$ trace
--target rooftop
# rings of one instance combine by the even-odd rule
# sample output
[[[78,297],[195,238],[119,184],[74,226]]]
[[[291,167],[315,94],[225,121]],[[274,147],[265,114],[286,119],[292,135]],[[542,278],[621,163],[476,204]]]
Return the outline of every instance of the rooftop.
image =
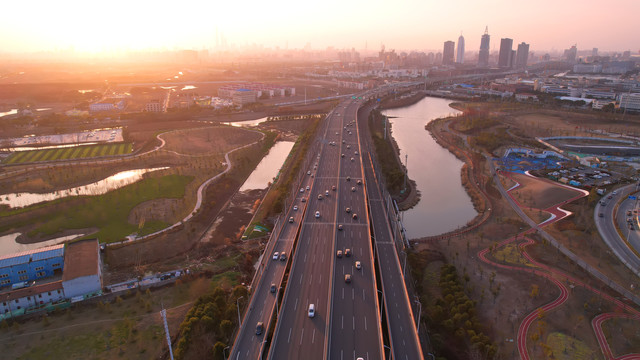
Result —
[[[66,248],[66,252],[64,262],[64,269],[62,281],[68,281],[76,278],[98,274],[99,260],[99,245],[97,239],[87,239],[74,242],[68,243]]]
[[[6,293],[7,294],[5,298],[0,298],[1,301],[9,301],[22,298],[29,296],[35,296],[42,293],[47,292],[58,290],[62,290],[62,283],[63,282],[59,281],[38,285],[31,286],[11,291]]]
[[[41,248],[29,250],[17,253],[1,256],[0,257],[0,268],[5,267],[14,266],[20,264],[27,263],[31,261],[37,261],[57,257],[63,256],[64,252],[64,244],[60,244]]]

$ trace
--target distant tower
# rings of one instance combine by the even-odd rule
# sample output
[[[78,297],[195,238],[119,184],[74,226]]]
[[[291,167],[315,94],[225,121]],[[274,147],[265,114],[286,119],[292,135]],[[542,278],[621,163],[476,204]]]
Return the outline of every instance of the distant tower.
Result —
[[[498,63],[498,67],[503,68],[510,68],[512,61],[512,56],[511,54],[512,50],[513,40],[509,38],[502,38],[501,40],[499,56]]]
[[[464,38],[461,34],[458,39],[456,62],[456,63],[460,64],[464,63],[465,42]]]
[[[527,62],[529,54],[529,44],[522,42],[522,43],[518,45],[516,57],[516,62],[515,64],[516,68],[521,69],[525,69],[527,66]]]
[[[485,29],[484,35],[482,35],[478,60],[478,67],[488,67],[489,63],[490,41],[490,36],[488,33],[488,25]]]
[[[455,43],[452,41],[446,41],[444,44],[442,63],[444,65],[451,65],[454,63],[455,47]]]

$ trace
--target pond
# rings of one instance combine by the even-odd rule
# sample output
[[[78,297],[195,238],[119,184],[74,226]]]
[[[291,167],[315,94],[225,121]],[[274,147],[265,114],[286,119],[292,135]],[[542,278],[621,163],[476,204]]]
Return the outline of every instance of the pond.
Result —
[[[286,141],[280,141],[275,143],[266,156],[261,161],[242,186],[241,186],[240,191],[256,189],[263,189],[267,188],[269,183],[274,181],[289,154],[293,148],[294,142]]]
[[[0,195],[0,204],[7,205],[12,208],[18,208],[27,206],[42,202],[49,201],[70,196],[78,196],[87,195],[92,196],[104,194],[108,192],[133,183],[142,179],[145,173],[166,169],[167,167],[142,169],[123,171],[96,182],[89,184],[64,190],[46,193],[18,193],[4,194]]]

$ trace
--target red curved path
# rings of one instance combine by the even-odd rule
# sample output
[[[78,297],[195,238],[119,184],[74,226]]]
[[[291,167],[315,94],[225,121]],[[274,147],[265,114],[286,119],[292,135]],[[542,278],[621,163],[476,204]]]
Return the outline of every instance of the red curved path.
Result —
[[[566,287],[558,278],[565,281],[570,281],[590,291],[615,304],[620,311],[627,310],[630,314],[620,312],[603,314],[599,315],[592,320],[592,326],[602,352],[606,359],[621,360],[640,359],[640,354],[628,354],[618,357],[614,357],[601,326],[604,321],[613,318],[640,319],[640,312],[624,303],[606,294],[559,270],[540,263],[533,259],[525,250],[527,246],[533,244],[535,241],[525,236],[535,230],[529,229],[519,234],[524,241],[518,244],[522,254],[528,261],[539,269],[534,269],[497,263],[487,258],[490,248],[484,249],[478,252],[478,257],[484,262],[502,269],[528,272],[546,278],[555,284],[560,291],[560,295],[554,300],[533,311],[524,318],[519,327],[517,337],[517,345],[521,359],[530,359],[526,345],[528,329],[537,318],[541,311],[547,312],[561,306],[568,298],[568,292]],[[539,225],[546,226],[569,216],[571,212],[561,209],[560,206],[585,196],[587,192],[567,186],[553,183],[575,191],[580,192],[580,194],[559,204],[543,210],[552,216]],[[524,208],[510,193],[521,185],[510,177],[508,173],[501,172],[517,184],[506,191],[519,207]],[[499,248],[515,241],[519,235],[504,240],[498,244]]]

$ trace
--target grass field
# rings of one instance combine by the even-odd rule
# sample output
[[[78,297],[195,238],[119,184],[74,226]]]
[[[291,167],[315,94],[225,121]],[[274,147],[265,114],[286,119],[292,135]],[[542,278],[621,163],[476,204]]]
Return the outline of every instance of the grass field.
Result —
[[[93,238],[97,237],[101,242],[111,242],[119,240],[135,231],[140,235],[145,235],[161,229],[169,225],[161,221],[146,221],[143,227],[139,229],[137,224],[129,224],[128,215],[135,206],[146,201],[159,198],[183,198],[186,186],[193,180],[193,176],[169,175],[157,178],[148,178],[100,196],[85,197],[78,206],[72,206],[62,212],[54,211],[38,219],[39,226],[29,234],[33,235],[37,234],[52,235],[67,229],[100,228],[98,232],[89,236]]]
[[[107,156],[123,155],[130,154],[132,150],[132,143],[118,143],[116,144],[107,144],[80,146],[67,148],[24,151],[16,152],[11,155],[3,161],[6,164],[17,164],[38,162],[60,160],[65,160],[89,158]]]

